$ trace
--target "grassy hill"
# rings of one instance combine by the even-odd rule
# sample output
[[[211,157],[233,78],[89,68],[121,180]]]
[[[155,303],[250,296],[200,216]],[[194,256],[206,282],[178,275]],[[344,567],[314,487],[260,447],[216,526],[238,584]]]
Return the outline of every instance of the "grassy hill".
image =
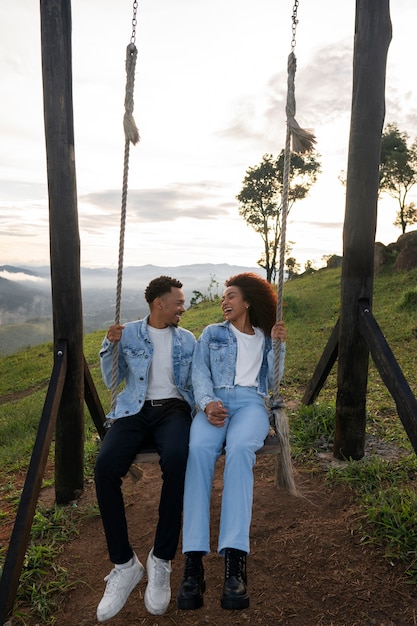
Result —
[[[387,547],[386,554],[405,563],[403,570],[417,581],[417,538],[415,534],[417,503],[414,482],[417,472],[417,462],[397,414],[395,404],[371,361],[367,399],[367,435],[385,444],[405,451],[405,455],[387,460],[369,457],[360,463],[348,463],[341,469],[329,468],[325,471],[317,460],[323,441],[331,444],[336,392],[337,363],[330,374],[314,406],[297,408],[305,387],[312,375],[339,315],[340,301],[340,269],[326,269],[289,281],[284,288],[284,317],[288,330],[286,363],[282,391],[285,400],[296,408],[286,410],[289,416],[293,456],[296,462],[311,468],[311,472],[328,472],[329,484],[336,488],[341,481],[350,485],[364,506],[367,523],[363,531],[365,541],[374,540]],[[1,507],[0,526],[10,524],[20,497],[23,476],[28,465],[52,367],[52,343],[44,343],[0,358],[0,481]],[[415,395],[417,391],[417,270],[401,274],[386,273],[375,277],[373,312]],[[105,411],[110,407],[110,394],[101,381],[98,353],[105,330],[84,336],[84,352]],[[216,296],[214,300],[203,303],[185,312],[181,324],[198,335],[207,324],[221,320],[220,299]],[[85,446],[86,476],[90,478],[98,447],[97,434],[86,409]],[[0,544],[0,566],[7,546]],[[52,481],[51,474],[45,478],[45,484]],[[18,592],[25,594],[24,584]],[[53,465],[53,449],[49,462]]]
[[[300,279],[296,279],[287,283],[284,290],[284,299],[286,303],[284,314],[289,330],[287,360],[285,373],[286,395],[299,397],[300,389],[309,380],[339,315],[340,305],[340,270],[322,270]],[[417,394],[417,370],[416,366],[417,352],[417,270],[408,273],[396,274],[388,272],[375,277],[373,305],[373,313],[414,393]],[[370,423],[384,415],[387,429],[393,428],[392,420],[399,422],[394,403],[371,360],[370,364],[367,402]],[[320,401],[335,399],[337,362],[319,398]],[[398,434],[402,433],[402,428],[399,424]]]
[[[286,282],[284,289],[284,317],[288,330],[287,352],[283,388],[285,398],[297,400],[302,396],[304,386],[308,383],[339,315],[340,299],[340,269],[326,269]],[[401,274],[388,273],[375,277],[373,312],[413,391],[417,394],[417,270]],[[28,392],[41,382],[46,385],[50,375],[52,364],[52,344],[48,343],[25,349],[11,355],[0,357],[0,397],[18,392]],[[382,415],[395,419],[395,405],[371,362],[369,375],[368,404],[371,421]],[[219,299],[197,305],[185,313],[180,323],[198,336],[205,325],[222,319]],[[98,363],[98,352],[105,330],[86,335],[84,339],[84,351],[93,373],[94,378],[106,405],[108,393],[102,386]],[[319,397],[319,402],[331,402],[335,399],[336,385],[335,379],[337,362]],[[2,424],[8,411],[3,405],[4,414],[0,414],[0,442]]]

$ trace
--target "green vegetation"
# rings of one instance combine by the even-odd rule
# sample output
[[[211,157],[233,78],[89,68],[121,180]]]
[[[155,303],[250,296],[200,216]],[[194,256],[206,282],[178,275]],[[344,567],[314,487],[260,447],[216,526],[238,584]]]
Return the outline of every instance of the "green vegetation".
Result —
[[[417,519],[417,497],[414,485],[417,474],[417,460],[397,415],[395,404],[371,362],[369,375],[367,435],[388,450],[394,449],[396,453],[383,458],[372,453],[360,461],[329,464],[326,470],[318,460],[324,450],[330,457],[334,423],[336,380],[336,367],[332,370],[315,405],[286,411],[289,415],[293,459],[303,470],[324,474],[330,486],[341,484],[351,489],[361,506],[362,513],[353,530],[360,534],[363,542],[373,542],[380,546],[388,559],[401,561],[412,582],[417,582],[417,539],[415,531]],[[28,349],[0,359],[0,487],[1,508],[0,527],[13,519],[19,500],[24,472],[27,468],[52,366],[53,352],[51,343]],[[290,281],[284,287],[284,316],[288,329],[286,366],[282,390],[285,399],[297,405],[321,355],[339,314],[340,268],[315,271]],[[25,610],[35,613],[40,623],[53,624],[52,616],[56,593],[65,591],[69,584],[64,570],[57,568],[57,556],[65,543],[74,537],[83,515],[82,507],[54,507],[50,510],[38,506],[21,581],[14,619],[25,623]],[[374,314],[412,389],[417,392],[417,334],[415,286],[417,282],[417,271],[400,274],[383,273],[375,278]],[[222,319],[219,299],[214,297],[192,307],[183,315],[182,325],[199,335],[205,325]],[[105,410],[109,408],[110,394],[101,381],[98,352],[105,331],[99,331],[84,337],[84,352]],[[97,434],[86,409],[85,471],[87,478],[91,476],[98,445]],[[50,471],[43,485],[52,484]],[[5,554],[4,546],[0,551],[0,563]],[[98,515],[96,509],[86,514]],[[53,464],[53,449],[49,460]]]
[[[284,149],[276,159],[270,154],[265,154],[260,164],[256,166],[248,168],[243,183],[242,189],[236,197],[239,203],[239,213],[261,238],[263,243],[261,259],[257,263],[265,270],[267,280],[272,282],[276,276],[280,235],[281,214],[284,207]],[[290,159],[290,183],[288,191],[288,213],[296,201],[306,197],[311,187],[316,181],[321,169],[319,154],[311,152],[303,155],[292,153]]]
[[[17,602],[23,602],[31,606],[42,622],[46,623],[48,617],[57,605],[57,592],[62,593],[71,589],[72,585],[68,583],[68,571],[59,565],[56,560],[60,552],[62,544],[76,537],[78,533],[76,524],[73,518],[71,509],[56,506],[52,509],[38,508],[33,521],[31,542],[27,551],[22,571],[17,597]],[[20,618],[24,619],[24,615],[20,614]]]
[[[407,133],[400,131],[394,122],[386,126],[382,135],[380,167],[380,192],[386,193],[397,201],[399,208],[393,225],[400,227],[403,234],[408,226],[417,223],[417,209],[414,202],[407,203],[408,194],[417,183],[417,139],[409,146],[409,137]]]
[[[33,345],[35,337],[38,343],[51,341],[53,335],[51,319],[41,319],[37,320],[30,320],[20,323],[8,323],[0,327],[0,356],[12,354],[16,349],[20,347]]]

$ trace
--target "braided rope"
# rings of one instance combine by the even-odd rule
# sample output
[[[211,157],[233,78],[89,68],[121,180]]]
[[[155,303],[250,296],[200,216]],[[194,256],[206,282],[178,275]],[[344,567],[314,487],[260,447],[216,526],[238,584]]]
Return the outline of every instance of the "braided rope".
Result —
[[[292,50],[288,57],[287,69],[288,73],[287,84],[287,100],[286,104],[287,126],[284,154],[283,184],[282,195],[281,227],[280,234],[280,249],[277,294],[278,298],[276,316],[277,321],[282,321],[284,275],[287,221],[289,202],[290,169],[291,161],[291,139],[292,141],[292,151],[299,153],[310,152],[313,148],[316,141],[314,134],[310,131],[301,128],[295,119],[296,108],[295,97],[295,87],[296,57]],[[274,341],[275,349],[274,376],[274,405],[282,405],[279,388],[280,340]]]
[[[311,151],[316,141],[311,131],[301,129],[295,119],[295,84],[296,58],[292,50],[288,58],[287,100],[286,107],[287,125],[284,155],[280,244],[276,317],[277,321],[282,321],[285,253],[287,219],[289,204],[290,170],[291,162],[291,138],[293,151],[300,153]],[[280,376],[281,344],[280,340],[275,340],[273,404],[272,405],[276,431],[281,444],[281,453],[278,457],[276,483],[292,494],[298,494],[294,479],[290,448],[288,419],[284,409],[285,405],[280,395]]]
[[[286,231],[289,197],[289,178],[291,149],[290,151],[291,132],[287,124],[286,141],[284,155],[283,190],[282,195],[281,229],[280,232],[280,252],[278,277],[276,317],[277,321],[282,321],[283,305],[283,292],[284,276],[285,254]],[[277,338],[274,342],[275,351],[274,372],[274,387],[273,391],[274,401],[274,406],[281,403],[279,387],[280,383],[279,377],[281,348],[281,342]]]
[[[135,44],[131,43],[127,46],[126,57],[126,82],[125,111],[123,121],[125,140],[122,193],[118,264],[116,295],[115,312],[115,324],[120,324],[120,318],[123,266],[127,201],[130,143],[136,144],[140,139],[133,115],[134,101],[133,101],[135,69],[137,54],[137,50]],[[111,391],[111,410],[113,410],[116,402],[118,381],[118,347],[115,343],[113,351]]]

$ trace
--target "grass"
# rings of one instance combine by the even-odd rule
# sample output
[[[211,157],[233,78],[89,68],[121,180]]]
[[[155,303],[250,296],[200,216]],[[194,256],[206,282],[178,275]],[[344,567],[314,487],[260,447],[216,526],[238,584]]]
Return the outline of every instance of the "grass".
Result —
[[[30,609],[21,608],[17,612],[16,617],[23,625],[31,614],[35,614],[42,623],[51,622],[50,617],[52,612],[56,609],[59,595],[68,591],[75,586],[75,582],[69,583],[68,571],[57,563],[57,559],[65,543],[70,541],[78,535],[77,524],[71,508],[55,506],[52,510],[40,506],[36,512],[32,526],[31,539],[26,554],[21,575],[16,601],[22,607],[30,606]]]
[[[308,459],[314,459],[319,449],[327,445],[332,441],[334,433],[334,426],[335,410],[333,405],[317,404],[313,406],[302,406],[292,414],[290,426],[292,456],[294,460],[301,460],[305,462]]]
[[[401,562],[404,566],[404,572],[415,585],[417,578],[417,495],[414,485],[417,474],[417,456],[414,453],[389,461],[373,456],[358,463],[350,462],[344,467],[331,468],[328,473],[329,484],[348,484],[356,493],[362,506],[362,514],[357,522],[362,543],[370,543],[380,546],[384,551],[385,557],[391,562]]]
[[[387,444],[395,444],[404,454],[388,461],[372,455],[359,462],[349,462],[324,470],[317,463],[319,451],[331,448],[334,426],[337,364],[331,371],[317,401],[313,405],[289,412],[292,451],[295,462],[325,473],[329,485],[345,484],[351,488],[361,506],[362,516],[357,522],[362,541],[378,543],[388,559],[401,561],[411,581],[417,582],[416,494],[414,485],[417,472],[417,461],[397,414],[395,404],[370,361],[367,401],[367,434]],[[0,496],[2,503],[1,524],[10,523],[19,501],[22,478],[27,468],[53,362],[53,344],[47,343],[0,358],[0,398],[15,395],[0,406]],[[282,392],[285,399],[299,401],[321,355],[339,315],[340,295],[340,269],[319,271],[286,283],[284,289],[284,317],[288,330],[286,364]],[[44,510],[38,506],[17,600],[15,616],[24,625],[26,617],[18,614],[22,606],[31,606],[40,623],[53,624],[54,596],[68,587],[65,571],[56,571],[56,556],[66,541],[70,541],[76,532],[82,512],[68,507]],[[394,275],[388,272],[375,277],[373,312],[412,389],[417,391],[417,271]],[[84,352],[105,411],[110,408],[110,393],[102,383],[98,354],[104,331],[98,331],[84,337]],[[222,320],[219,299],[215,298],[187,310],[181,324],[198,335],[207,324]],[[86,410],[85,435],[85,475],[91,476],[98,447],[97,434]],[[53,445],[48,459],[53,463]],[[0,564],[5,552],[4,547],[0,552]],[[51,477],[46,477],[44,484],[51,484]]]

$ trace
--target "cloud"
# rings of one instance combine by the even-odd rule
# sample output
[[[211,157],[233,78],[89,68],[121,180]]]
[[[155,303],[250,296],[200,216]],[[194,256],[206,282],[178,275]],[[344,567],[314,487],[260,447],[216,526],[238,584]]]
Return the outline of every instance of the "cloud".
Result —
[[[177,220],[181,218],[190,218],[198,220],[217,219],[228,214],[228,204],[221,195],[223,185],[206,181],[187,185],[174,183],[163,188],[138,190],[134,189],[128,191],[127,204],[130,218],[137,222],[151,223],[158,222],[168,222]],[[121,201],[121,190],[107,190],[105,191],[88,193],[81,196],[80,201],[87,205],[92,205],[100,209],[102,213],[101,219],[109,225],[109,217],[112,222],[116,214],[120,213]],[[88,209],[83,211],[85,221]]]
[[[300,225],[302,225],[301,224],[322,229],[335,230],[339,230],[344,227],[343,226],[343,222],[339,222],[307,221],[300,221],[296,223]]]
[[[29,201],[18,203],[18,202],[5,206],[0,206],[0,233],[10,236],[34,236],[43,231],[48,233],[48,211],[46,203],[44,205]]]
[[[22,281],[26,282],[43,283],[49,282],[44,277],[36,276],[22,272],[10,272],[6,270],[2,270],[0,273],[0,277],[11,281],[22,282]]]
[[[262,0],[262,10],[240,0],[207,2],[161,0],[141,7],[140,51],[136,75],[134,115],[143,139],[131,156],[127,210],[126,250],[128,262],[139,264],[168,256],[189,263],[201,258],[246,257],[255,263],[261,242],[239,216],[236,199],[247,168],[260,162],[264,153],[278,154],[284,146],[286,130],[287,62],[290,40],[290,15],[278,1]],[[123,150],[122,120],[125,71],[126,28],[131,24],[131,9],[108,0],[101,2],[99,15],[93,1],[76,2],[73,11],[73,88],[79,222],[83,261],[105,264],[117,254],[121,199],[120,178]],[[0,100],[1,151],[0,156],[0,244],[3,262],[14,262],[20,257],[44,263],[49,254],[48,202],[42,90],[39,7],[29,0],[10,3],[0,23],[2,46],[0,53],[3,91],[15,97]],[[298,124],[314,131],[323,171],[308,198],[296,205],[293,215],[301,217],[288,236],[297,243],[293,255],[305,254],[303,243],[312,241],[311,229],[315,229],[314,242],[326,253],[333,250],[345,201],[345,191],[336,178],[347,165],[352,88],[355,3],[338,2],[336,14],[331,0],[301,5],[297,32],[295,92]],[[414,35],[417,12],[416,0],[396,0],[391,7],[394,34],[387,59],[386,122],[393,121],[413,139],[417,134],[417,104],[411,45]],[[99,61],[90,50],[102,50]],[[26,46],[15,46],[22,39]]]
[[[295,79],[296,118],[300,126],[310,128],[326,125],[339,118],[350,114],[352,83],[352,41],[344,39],[330,46],[324,46],[317,50],[306,65],[297,67]],[[251,142],[258,145],[259,153],[276,152],[277,140],[283,142],[286,127],[287,69],[285,68],[272,76],[262,91],[235,101],[234,113],[228,125],[216,133],[225,139],[243,142]]]
[[[14,180],[0,179],[0,187],[2,192],[3,202],[4,206],[4,198],[7,198],[8,202],[15,201],[25,201],[29,198],[38,200],[42,199],[47,200],[47,188],[46,183],[37,183],[26,180]]]
[[[312,127],[327,124],[350,111],[352,84],[352,46],[350,40],[343,40],[336,44],[322,47],[316,51],[307,64],[299,66],[297,61],[297,68],[294,81],[296,106],[296,118],[301,127]],[[272,77],[269,85],[270,97],[268,108],[266,114],[269,126],[273,127],[277,114],[277,109],[282,109],[287,97],[286,90],[283,99],[282,86],[287,80],[287,72],[279,72]]]

